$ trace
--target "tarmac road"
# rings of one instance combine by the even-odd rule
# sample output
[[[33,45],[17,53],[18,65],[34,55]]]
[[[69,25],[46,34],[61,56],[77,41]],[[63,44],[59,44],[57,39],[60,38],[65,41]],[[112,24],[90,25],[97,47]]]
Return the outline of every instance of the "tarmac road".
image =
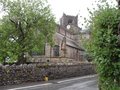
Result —
[[[98,90],[97,85],[97,75],[92,75],[90,76],[77,77],[73,78],[58,80],[53,80],[42,82],[32,83],[28,83],[19,85],[5,86],[0,87],[0,90]]]

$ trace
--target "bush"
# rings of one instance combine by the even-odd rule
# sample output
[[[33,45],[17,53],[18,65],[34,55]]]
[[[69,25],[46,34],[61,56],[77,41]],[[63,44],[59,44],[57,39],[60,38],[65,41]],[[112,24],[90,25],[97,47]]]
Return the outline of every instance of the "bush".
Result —
[[[119,9],[108,6],[104,6],[106,7],[101,7],[93,13],[92,12],[90,27],[92,31],[91,34],[91,39],[89,43],[90,46],[89,47],[90,52],[91,52],[97,67],[97,69],[99,76],[99,85],[101,90],[120,90],[120,44],[119,44],[120,39],[119,35],[120,37],[119,32],[120,32],[118,28],[118,24],[120,23],[120,10],[117,10]]]

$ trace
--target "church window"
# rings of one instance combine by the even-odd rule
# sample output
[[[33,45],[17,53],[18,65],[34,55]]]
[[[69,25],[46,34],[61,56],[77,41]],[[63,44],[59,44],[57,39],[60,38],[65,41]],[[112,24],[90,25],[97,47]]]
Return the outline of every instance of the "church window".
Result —
[[[68,20],[68,24],[70,24],[74,21],[71,19],[70,19]]]
[[[54,56],[59,56],[59,46],[57,45],[55,45],[53,49],[53,52]]]

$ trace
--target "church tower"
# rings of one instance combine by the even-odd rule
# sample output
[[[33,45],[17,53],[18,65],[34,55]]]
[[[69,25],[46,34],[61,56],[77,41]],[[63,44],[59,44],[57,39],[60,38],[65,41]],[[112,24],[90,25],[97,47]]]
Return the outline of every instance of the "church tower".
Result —
[[[63,15],[61,19],[60,20],[60,25],[65,28],[68,26],[66,25],[73,25],[77,27],[78,27],[78,14],[77,16],[73,16],[67,15],[63,13]]]
[[[81,29],[78,25],[78,15],[75,16],[67,15],[63,13],[63,15],[61,19],[60,20],[60,26],[64,28],[64,30],[68,30],[66,31],[68,32],[72,35],[73,39],[77,42],[79,42],[80,33]]]

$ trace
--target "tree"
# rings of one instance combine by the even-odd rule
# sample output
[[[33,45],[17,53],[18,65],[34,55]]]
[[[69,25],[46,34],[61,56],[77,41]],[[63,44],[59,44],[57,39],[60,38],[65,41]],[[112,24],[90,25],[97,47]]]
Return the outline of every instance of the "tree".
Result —
[[[44,0],[0,0],[0,4],[2,7],[2,9],[0,9],[6,13],[0,21],[0,59],[3,63],[3,60],[8,59],[11,61],[13,60],[17,60],[18,64],[27,62],[26,61],[25,54],[27,52],[35,51],[38,52],[42,51],[46,41],[52,45],[53,44],[53,40],[52,39],[55,29],[55,19],[51,12],[50,8],[46,0],[42,1]]]
[[[99,77],[99,80],[100,90],[120,90],[120,40],[119,35],[120,37],[120,31],[118,27],[118,25],[120,22],[120,9],[119,11],[116,7],[112,7],[107,4],[103,5],[105,6],[99,6],[99,9],[97,10],[92,13],[91,14],[90,29],[91,27],[91,39],[89,43],[89,50],[92,54],[93,57],[96,64]]]

